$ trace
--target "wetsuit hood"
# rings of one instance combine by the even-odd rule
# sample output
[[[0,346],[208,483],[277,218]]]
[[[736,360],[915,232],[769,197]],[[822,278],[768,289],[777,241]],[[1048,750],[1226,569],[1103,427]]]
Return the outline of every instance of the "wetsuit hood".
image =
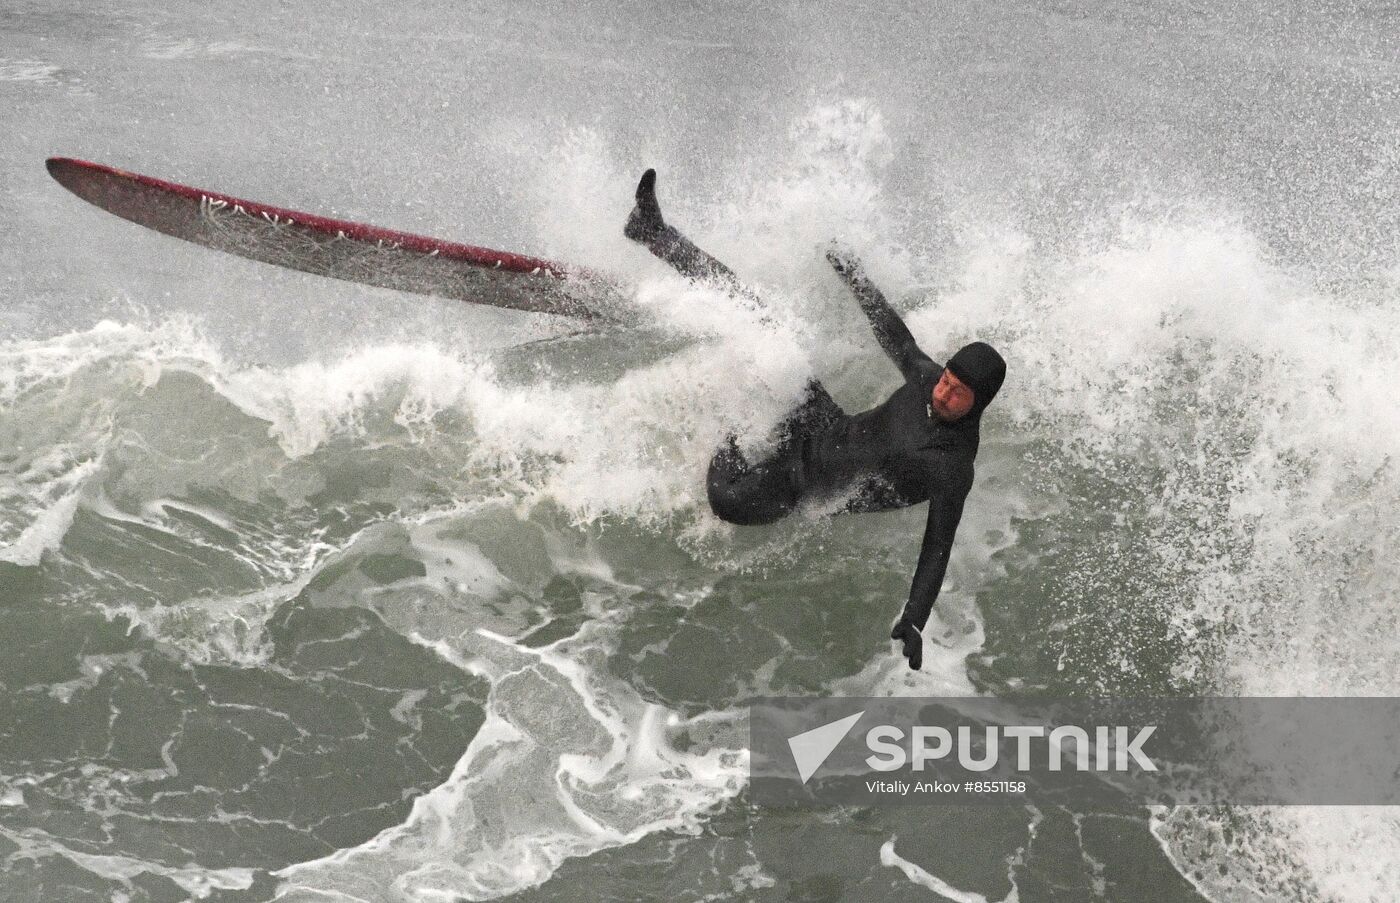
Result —
[[[968,344],[960,349],[947,361],[946,366],[956,377],[971,388],[974,394],[974,404],[968,416],[978,416],[993,400],[1003,383],[1006,372],[1006,363],[1000,354],[988,344],[979,341]]]

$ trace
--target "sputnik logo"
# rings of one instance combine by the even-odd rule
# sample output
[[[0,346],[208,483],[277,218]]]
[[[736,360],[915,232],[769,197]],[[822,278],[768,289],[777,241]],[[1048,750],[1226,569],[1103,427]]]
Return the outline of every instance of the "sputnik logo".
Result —
[[[791,737],[787,740],[803,785],[817,771],[855,724],[865,714],[863,710],[856,713]]]

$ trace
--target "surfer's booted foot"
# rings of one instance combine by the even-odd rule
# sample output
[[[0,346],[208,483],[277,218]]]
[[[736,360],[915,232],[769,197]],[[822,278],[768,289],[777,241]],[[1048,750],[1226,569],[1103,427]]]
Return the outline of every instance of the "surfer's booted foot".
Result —
[[[624,228],[625,237],[649,247],[661,238],[666,227],[655,195],[656,169],[648,169],[641,177],[635,193],[635,205]]]
[[[697,247],[677,230],[664,222],[655,193],[656,169],[647,169],[642,176],[635,192],[635,205],[623,229],[624,236],[644,246],[655,255],[685,275],[691,278],[718,282],[730,290],[747,295],[747,291],[729,268]]]

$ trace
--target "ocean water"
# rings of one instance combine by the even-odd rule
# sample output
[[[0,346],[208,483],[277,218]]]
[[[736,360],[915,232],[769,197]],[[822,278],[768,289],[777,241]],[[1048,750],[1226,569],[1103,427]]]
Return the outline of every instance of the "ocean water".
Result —
[[[1114,818],[1055,807],[763,811],[747,798],[745,701],[759,695],[1119,694],[1390,695],[1398,688],[1400,413],[1400,11],[1386,3],[696,3],[219,5],[0,1],[0,707],[0,899],[22,901],[870,900],[1039,901],[1387,901],[1400,898],[1400,819],[1391,808],[1158,809]],[[834,237],[855,249],[936,358],[976,336],[1004,350],[1011,376],[985,422],[978,472],[919,674],[908,672],[887,639],[917,556],[923,510],[834,519],[806,510],[771,528],[731,529],[706,511],[703,466],[727,431],[755,449],[813,373],[852,411],[879,402],[898,380],[819,252]],[[321,280],[186,246],[101,213],[58,188],[41,164],[51,154],[78,156],[258,200],[584,264],[619,275],[646,328],[582,333],[577,324]],[[620,236],[636,176],[656,165],[663,210],[755,287],[762,309],[679,279]]]

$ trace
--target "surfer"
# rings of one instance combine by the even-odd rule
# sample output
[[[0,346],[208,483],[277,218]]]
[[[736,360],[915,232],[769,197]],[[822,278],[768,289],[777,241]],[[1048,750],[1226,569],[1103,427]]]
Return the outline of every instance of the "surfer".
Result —
[[[839,512],[859,513],[890,510],[929,501],[928,520],[908,599],[891,633],[912,669],[921,667],[922,634],[945,575],[956,530],[973,481],[981,415],[1002,386],[1007,366],[998,352],[981,341],[963,346],[941,367],[920,350],[908,328],[852,256],[833,250],[825,255],[869,319],[878,342],[900,370],[904,383],[881,405],[855,415],[847,414],[815,378],[808,383],[804,400],[779,424],[775,450],[761,461],[747,462],[731,434],[711,459],[707,476],[707,498],[719,518],[738,525],[773,524],[806,499],[844,498]],[[735,292],[744,290],[734,273],[663,220],[655,193],[656,172],[649,168],[638,183],[635,205],[623,232],[688,278],[715,282]]]

